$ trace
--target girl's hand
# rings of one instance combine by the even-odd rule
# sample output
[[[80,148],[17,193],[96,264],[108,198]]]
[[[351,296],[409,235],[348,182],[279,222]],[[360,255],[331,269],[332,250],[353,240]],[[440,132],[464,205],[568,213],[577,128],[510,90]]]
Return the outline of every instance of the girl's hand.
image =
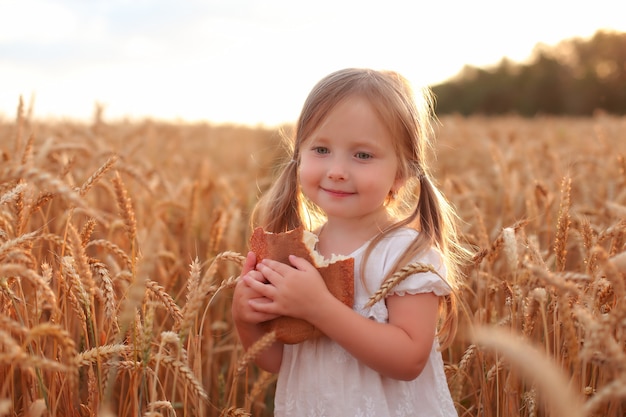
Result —
[[[234,320],[238,322],[245,322],[251,324],[257,324],[278,317],[278,315],[261,312],[252,308],[251,300],[256,304],[260,304],[268,303],[272,302],[256,290],[248,283],[255,282],[265,285],[266,280],[259,271],[254,270],[254,266],[256,262],[256,257],[253,252],[249,252],[243,267],[242,272],[234,291],[232,306],[232,312]]]
[[[259,313],[289,316],[305,320],[325,303],[328,297],[332,297],[317,269],[310,263],[304,259],[291,255],[289,259],[293,267],[276,261],[266,259],[257,265],[257,270],[270,285],[266,284],[250,275],[244,277],[244,281],[257,293],[263,296],[263,298],[251,298],[250,303],[253,309]]]
[[[234,292],[232,304],[232,315],[241,343],[246,350],[265,334],[265,329],[259,323],[278,317],[278,315],[257,310],[251,307],[256,304],[261,305],[270,303],[270,300],[256,290],[250,283],[257,284],[262,287],[269,286],[260,272],[255,270],[256,258],[254,252],[249,252],[247,256]],[[255,357],[255,363],[266,371],[275,373],[279,371],[282,360],[282,343],[275,342]]]

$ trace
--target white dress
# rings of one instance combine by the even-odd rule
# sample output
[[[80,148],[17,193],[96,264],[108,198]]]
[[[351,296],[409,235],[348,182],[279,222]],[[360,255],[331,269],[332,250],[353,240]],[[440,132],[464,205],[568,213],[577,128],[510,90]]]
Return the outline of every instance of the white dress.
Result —
[[[384,417],[388,416],[439,417],[457,416],[444,373],[444,366],[436,338],[431,350],[429,360],[421,374],[413,381],[402,381],[385,377],[359,362],[340,346],[329,338],[324,337],[294,345],[285,345],[275,395],[275,417]],[[370,308],[364,308],[371,293],[378,289],[387,272],[417,232],[411,229],[399,229],[381,241],[370,255],[366,271],[368,292],[357,275],[367,244],[353,252],[350,256],[355,258],[355,296],[353,309],[362,315],[379,322],[388,322],[388,312],[383,299]],[[432,292],[439,296],[449,294],[450,288],[438,275],[428,272],[412,275],[393,288],[392,293],[400,295]],[[438,252],[433,250],[415,261],[431,264],[443,274],[445,270]]]

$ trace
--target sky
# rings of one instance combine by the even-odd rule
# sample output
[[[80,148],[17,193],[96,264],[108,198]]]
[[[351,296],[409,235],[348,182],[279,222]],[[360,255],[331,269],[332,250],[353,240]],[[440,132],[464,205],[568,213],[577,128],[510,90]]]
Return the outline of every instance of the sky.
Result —
[[[332,71],[350,66],[397,70],[416,85],[435,85],[455,75],[466,65],[483,67],[497,64],[504,56],[518,63],[528,59],[537,43],[553,45],[566,38],[591,36],[599,29],[606,28],[626,32],[626,23],[619,0],[596,0],[592,2],[476,0],[387,1],[351,0],[266,0],[0,0],[0,119],[14,119],[20,96],[36,118],[91,120],[97,103],[103,107],[104,120],[153,118],[174,121],[228,123],[271,126],[295,121],[308,92],[317,81]]]

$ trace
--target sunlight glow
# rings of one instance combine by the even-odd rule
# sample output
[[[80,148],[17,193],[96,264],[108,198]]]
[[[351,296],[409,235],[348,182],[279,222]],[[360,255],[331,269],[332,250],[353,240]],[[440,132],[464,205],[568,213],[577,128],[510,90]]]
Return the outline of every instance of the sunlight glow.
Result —
[[[260,3],[249,0],[174,3],[170,0],[128,2],[120,0],[83,3],[72,0],[5,0],[0,5],[0,116],[13,118],[20,94],[27,101],[34,95],[35,116],[43,117],[90,119],[96,102],[104,104],[106,118],[156,118],[273,125],[295,120],[306,95],[314,83],[328,73],[343,67],[354,66],[397,70],[416,84],[437,84],[458,73],[464,65],[483,66],[496,64],[504,55],[517,62],[528,59],[537,42],[553,45],[563,39],[578,36],[587,37],[604,27],[626,31],[626,23],[611,1],[599,0],[592,7],[561,2],[533,1],[513,4],[489,0],[474,2],[441,1],[422,4],[392,0],[381,6],[352,1],[339,3],[325,0],[303,6],[284,0]]]

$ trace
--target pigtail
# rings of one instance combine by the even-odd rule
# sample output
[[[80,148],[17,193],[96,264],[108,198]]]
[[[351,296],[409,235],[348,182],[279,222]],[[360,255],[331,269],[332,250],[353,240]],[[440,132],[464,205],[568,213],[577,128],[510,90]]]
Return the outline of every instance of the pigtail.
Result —
[[[424,174],[419,177],[420,191],[416,210],[419,218],[418,222],[420,231],[423,236],[428,242],[437,246],[441,249],[445,249],[443,236],[442,223],[442,214],[440,211],[440,196],[431,182]]]
[[[284,232],[299,227],[302,223],[302,204],[297,183],[297,162],[291,159],[282,169],[280,173],[267,192],[261,198],[254,209],[252,215],[252,219],[253,227],[260,226],[269,232],[276,233]]]
[[[451,289],[451,293],[441,299],[440,306],[442,321],[440,325],[438,335],[442,350],[451,344],[458,328],[458,294],[461,278],[461,267],[469,258],[471,254],[460,242],[457,227],[459,220],[454,209],[448,202],[437,188],[432,183],[428,177],[423,174],[420,178],[420,194],[417,209],[419,213],[419,223],[420,235],[424,235],[425,239],[429,240],[443,253],[443,261],[447,271],[446,280]]]

